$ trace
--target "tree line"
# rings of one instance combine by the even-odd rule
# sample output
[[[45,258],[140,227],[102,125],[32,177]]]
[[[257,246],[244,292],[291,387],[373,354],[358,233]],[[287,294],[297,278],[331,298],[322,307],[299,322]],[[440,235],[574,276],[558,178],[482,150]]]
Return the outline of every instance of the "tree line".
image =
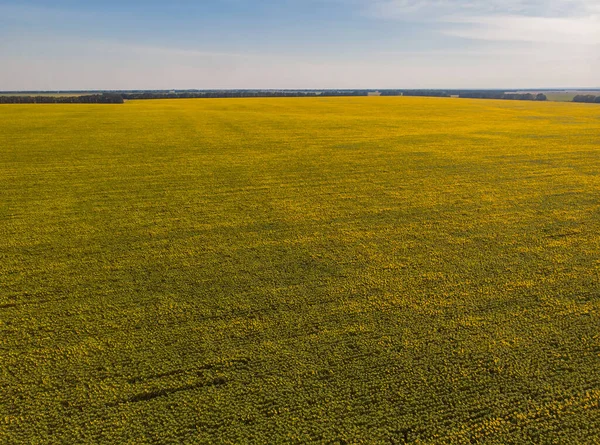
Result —
[[[600,96],[588,95],[577,95],[573,98],[573,102],[584,103],[596,103],[600,104]]]
[[[225,90],[221,91],[185,92],[156,92],[152,91],[138,92],[129,92],[121,94],[124,100],[162,99],[179,99],[202,98],[241,98],[264,97],[315,97],[319,95],[317,92],[293,91],[268,91]]]
[[[381,93],[382,96],[400,96],[423,97],[451,97],[451,94],[445,91],[435,90],[382,90]]]
[[[542,93],[535,94],[529,93],[514,93],[496,92],[478,91],[473,92],[463,92],[459,94],[459,98],[484,99],[514,100],[537,101],[547,101],[547,96]]]
[[[367,96],[376,90],[321,90],[315,91],[297,90],[216,90],[209,91],[193,91],[173,92],[151,91],[127,92],[121,95],[126,100],[155,99],[178,99],[201,98],[257,98],[280,97],[324,97],[347,96]]]
[[[547,100],[546,94],[540,93],[536,94],[528,93],[508,93],[501,91],[445,90],[329,90],[309,91],[301,90],[297,91],[285,90],[278,91],[262,90],[220,90],[218,91],[196,91],[174,92],[151,91],[129,92],[121,94],[125,100],[153,99],[206,98],[279,97],[323,97],[346,96],[367,96],[373,93],[378,93],[382,96],[405,96],[428,97],[451,97],[491,99],[518,100],[543,101]]]
[[[26,95],[0,95],[0,104],[5,103],[97,103],[119,104],[127,100],[164,99],[219,98],[257,98],[280,97],[325,97],[348,96],[367,96],[374,93],[378,93],[382,96],[450,97],[485,99],[544,101],[548,99],[544,93],[510,93],[494,90],[400,90],[396,89],[380,90],[363,89],[351,90],[340,89],[342,90],[202,90],[168,91],[163,90],[151,91],[138,91],[108,92],[78,96]],[[574,102],[600,102],[600,97],[579,95],[575,97]]]
[[[66,104],[71,103],[104,104],[120,104],[124,103],[124,99],[121,94],[113,93],[103,93],[101,94],[75,96],[53,96],[49,95],[43,96],[8,96],[0,95],[0,104]]]

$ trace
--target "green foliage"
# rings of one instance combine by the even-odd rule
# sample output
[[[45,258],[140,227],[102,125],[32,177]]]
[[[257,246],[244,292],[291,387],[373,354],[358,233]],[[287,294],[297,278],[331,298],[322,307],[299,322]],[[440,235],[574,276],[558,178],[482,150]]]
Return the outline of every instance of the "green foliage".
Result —
[[[382,98],[334,98],[129,101],[123,105],[5,105],[0,113],[0,444],[394,443],[448,444],[597,443],[600,439],[600,336],[599,261],[600,108],[568,103]]]
[[[122,94],[112,93],[101,93],[103,94],[79,95],[53,95],[49,94],[41,95],[4,95],[0,94],[0,104],[30,104],[34,103],[43,104],[65,104],[69,103],[104,104],[120,104],[125,103]]]
[[[547,96],[542,93],[535,94],[529,93],[509,93],[498,91],[467,91],[465,92],[461,92],[457,95],[461,98],[482,99],[491,99],[514,100],[537,101],[547,101]]]
[[[587,94],[579,94],[581,95],[577,95],[573,98],[573,102],[588,103],[600,103],[600,100],[597,100],[600,96],[596,97],[595,95]]]

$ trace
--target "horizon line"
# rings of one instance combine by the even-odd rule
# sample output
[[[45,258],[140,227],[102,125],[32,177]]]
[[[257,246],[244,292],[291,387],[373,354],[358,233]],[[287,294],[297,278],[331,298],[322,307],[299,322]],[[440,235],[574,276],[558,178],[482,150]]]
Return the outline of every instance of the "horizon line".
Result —
[[[124,89],[50,89],[38,90],[34,89],[28,90],[0,90],[0,94],[11,93],[58,93],[103,92],[169,92],[173,91],[178,92],[203,91],[355,91],[359,90],[364,91],[396,91],[400,90],[409,91],[512,91],[600,91],[600,86],[595,87],[544,87],[502,88],[498,87],[478,88],[432,88],[428,87],[412,88],[348,88],[245,88],[157,88],[149,89],[145,88],[139,89],[134,88]]]

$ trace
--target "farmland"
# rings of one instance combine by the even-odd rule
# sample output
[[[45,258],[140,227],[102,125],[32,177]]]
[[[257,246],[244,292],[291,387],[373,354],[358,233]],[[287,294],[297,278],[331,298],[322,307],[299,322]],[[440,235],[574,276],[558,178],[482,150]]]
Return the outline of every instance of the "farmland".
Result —
[[[594,95],[598,95],[598,91],[590,90],[592,91],[553,91],[545,92],[546,96],[547,96],[548,100],[552,101],[567,102],[573,101],[574,97],[581,94],[588,95],[586,94]]]
[[[113,105],[0,105],[0,443],[86,444],[121,443],[250,443],[591,444],[600,442],[600,107],[586,104],[403,97],[153,100]]]

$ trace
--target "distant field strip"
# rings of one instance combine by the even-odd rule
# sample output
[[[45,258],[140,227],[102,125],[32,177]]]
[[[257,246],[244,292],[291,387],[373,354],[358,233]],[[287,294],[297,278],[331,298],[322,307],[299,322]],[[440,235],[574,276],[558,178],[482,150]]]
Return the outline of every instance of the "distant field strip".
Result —
[[[5,105],[0,108],[0,443],[5,444],[197,444],[292,443],[403,444],[600,444],[600,107],[586,104],[395,97],[359,98],[239,99],[129,101],[123,105]]]

